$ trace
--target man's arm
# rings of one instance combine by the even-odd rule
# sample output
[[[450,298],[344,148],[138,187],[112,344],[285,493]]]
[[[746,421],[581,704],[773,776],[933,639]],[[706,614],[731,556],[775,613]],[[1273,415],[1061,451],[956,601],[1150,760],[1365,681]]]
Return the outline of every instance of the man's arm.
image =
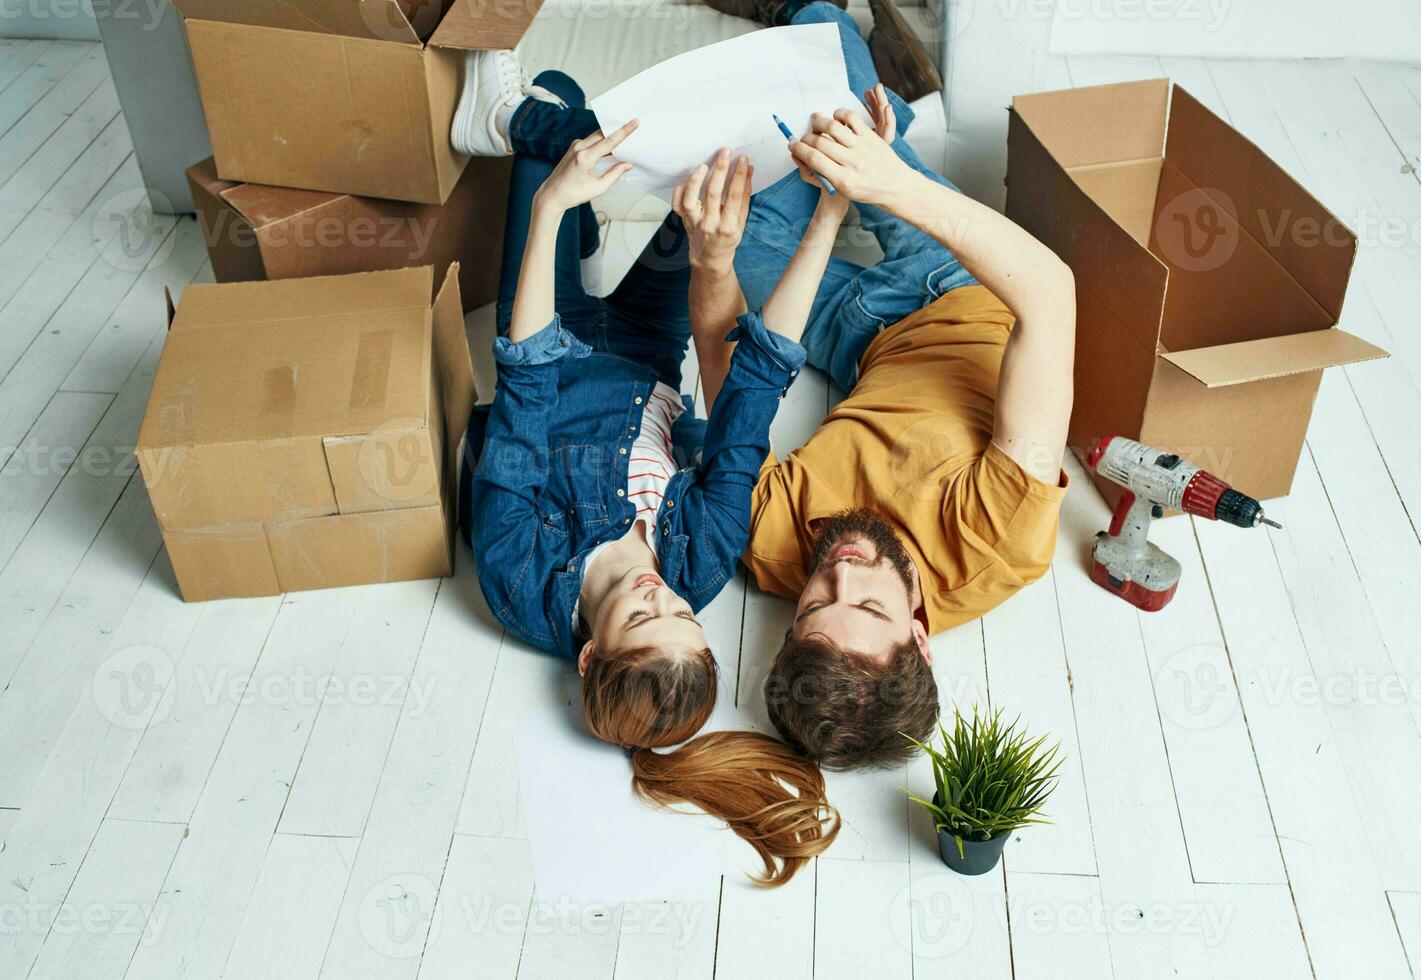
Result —
[[[852,200],[873,204],[925,231],[954,253],[966,269],[1003,301],[1018,319],[1002,360],[993,441],[1030,474],[1045,483],[1057,483],[1072,405],[1075,316],[1075,289],[1071,270],[1045,246],[1003,215],[919,174],[904,163],[887,143],[855,114],[841,109],[833,118],[816,114],[813,134],[790,148],[798,162],[821,174]],[[870,93],[870,104],[880,121],[888,100],[881,92]]]

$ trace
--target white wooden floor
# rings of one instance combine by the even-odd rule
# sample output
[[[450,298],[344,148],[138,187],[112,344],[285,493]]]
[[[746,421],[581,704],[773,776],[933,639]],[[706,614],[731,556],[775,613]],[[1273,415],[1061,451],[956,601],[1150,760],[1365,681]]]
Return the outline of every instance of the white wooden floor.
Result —
[[[1054,573],[984,620],[935,640],[941,687],[958,702],[988,701],[1061,738],[1069,755],[1049,827],[1020,834],[996,874],[965,880],[940,868],[927,824],[902,801],[899,784],[924,785],[924,770],[829,779],[848,826],[832,849],[782,891],[757,892],[732,870],[674,909],[566,909],[535,895],[510,751],[516,719],[567,685],[563,669],[491,628],[465,556],[451,580],[188,606],[180,603],[131,451],[163,334],[163,288],[211,278],[194,222],[159,219],[146,235],[121,234],[112,216],[135,205],[140,180],[100,49],[86,43],[0,42],[0,579],[0,977],[742,977],[1402,977],[1421,965],[1421,555],[1414,515],[1421,514],[1421,174],[1421,69],[1363,65],[1096,58],[1052,65],[1052,87],[1170,74],[1257,141],[1365,238],[1343,326],[1394,351],[1392,360],[1327,374],[1291,498],[1268,508],[1287,529],[1255,533],[1177,518],[1156,536],[1186,567],[1179,599],[1164,613],[1143,617],[1087,582],[1083,552],[1107,510],[1084,479],[1069,494]],[[784,627],[788,605],[747,588],[742,577],[707,613],[728,670],[756,671]],[[822,375],[805,375],[776,422],[780,447],[803,440],[834,396]]]

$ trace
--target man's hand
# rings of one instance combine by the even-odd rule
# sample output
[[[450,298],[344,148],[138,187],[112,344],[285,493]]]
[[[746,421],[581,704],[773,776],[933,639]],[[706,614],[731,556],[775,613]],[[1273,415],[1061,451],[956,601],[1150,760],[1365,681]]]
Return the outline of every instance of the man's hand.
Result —
[[[595,172],[597,163],[612,153],[637,128],[638,120],[632,120],[609,135],[598,132],[572,143],[567,152],[554,171],[539,189],[535,197],[538,204],[562,212],[591,201],[605,192],[634,167],[630,163],[620,162],[599,177]]]
[[[831,117],[817,113],[812,118],[812,134],[791,144],[790,149],[804,179],[813,180],[813,174],[822,175],[841,193],[856,202],[883,205],[906,192],[915,173],[898,156],[890,144],[896,133],[896,119],[885,93],[874,90],[870,104],[876,121],[872,127],[851,110],[841,108]]]
[[[744,231],[750,204],[753,168],[744,154],[735,160],[732,174],[729,149],[721,149],[712,169],[703,164],[696,169],[688,180],[674,189],[672,205],[674,212],[682,218],[687,231],[692,267],[729,269]],[[702,201],[702,187],[709,173],[709,181]]]

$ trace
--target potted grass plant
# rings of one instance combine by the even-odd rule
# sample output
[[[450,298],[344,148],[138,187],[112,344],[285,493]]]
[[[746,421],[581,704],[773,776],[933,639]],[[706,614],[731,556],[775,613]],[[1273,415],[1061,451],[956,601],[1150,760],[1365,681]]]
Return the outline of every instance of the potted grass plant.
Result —
[[[1060,763],[1059,744],[1047,746],[1045,736],[1032,738],[1021,728],[1019,720],[1005,724],[1000,710],[984,716],[974,707],[970,720],[956,711],[952,732],[939,719],[940,749],[911,739],[932,762],[936,789],[932,801],[908,795],[933,817],[938,837],[939,853],[945,864],[961,874],[982,875],[996,866],[1010,833],[1023,826],[1047,822],[1040,810],[1055,787]]]

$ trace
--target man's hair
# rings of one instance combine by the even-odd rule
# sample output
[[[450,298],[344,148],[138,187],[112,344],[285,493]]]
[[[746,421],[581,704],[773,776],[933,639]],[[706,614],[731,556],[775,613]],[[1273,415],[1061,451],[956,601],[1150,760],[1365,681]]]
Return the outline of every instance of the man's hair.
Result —
[[[893,649],[886,665],[840,648],[821,633],[797,641],[789,635],[772,664],[765,691],[771,721],[786,742],[825,768],[837,770],[860,768],[890,768],[906,763],[916,751],[905,735],[925,742],[930,735],[939,711],[937,685],[918,645],[912,638]]]

